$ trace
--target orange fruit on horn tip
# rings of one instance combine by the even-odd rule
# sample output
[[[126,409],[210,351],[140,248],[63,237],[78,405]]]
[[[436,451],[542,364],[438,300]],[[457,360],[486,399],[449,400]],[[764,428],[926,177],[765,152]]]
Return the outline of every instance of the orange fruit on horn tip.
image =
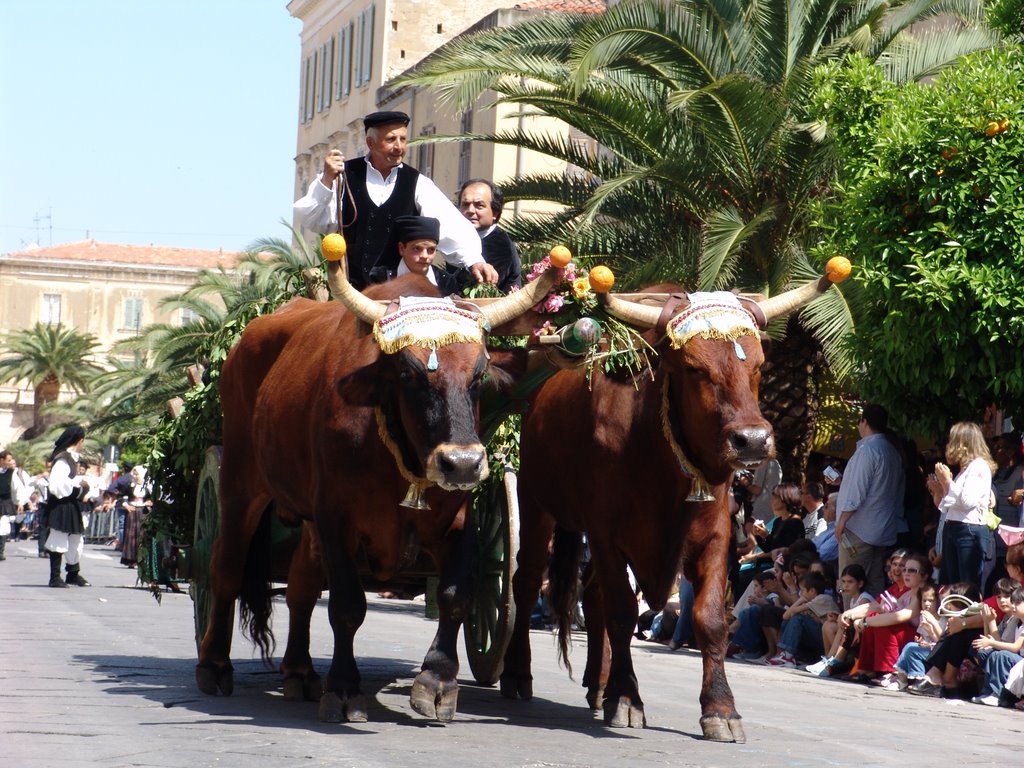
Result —
[[[344,258],[347,253],[347,244],[344,237],[338,233],[333,233],[325,236],[321,244],[321,250],[324,257],[327,261],[338,261]]]
[[[851,262],[845,256],[833,256],[827,263],[825,269],[825,275],[828,280],[833,283],[837,283],[843,281],[851,274],[852,268]]]
[[[588,276],[589,282],[592,289],[595,293],[608,293],[614,285],[615,279],[614,274],[611,269],[603,265],[599,265],[592,268]]]
[[[570,263],[572,256],[571,252],[565,245],[555,245],[549,252],[549,258],[553,266],[560,268],[564,268]]]

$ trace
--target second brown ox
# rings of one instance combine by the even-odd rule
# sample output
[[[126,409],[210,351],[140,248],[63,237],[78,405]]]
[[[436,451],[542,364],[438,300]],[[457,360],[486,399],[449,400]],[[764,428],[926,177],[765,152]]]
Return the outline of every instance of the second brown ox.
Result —
[[[626,574],[629,565],[651,607],[664,605],[680,566],[695,589],[694,628],[704,661],[700,696],[705,739],[742,742],[745,737],[723,666],[726,641],[725,599],[730,518],[726,497],[734,470],[758,464],[774,453],[772,430],[758,409],[758,388],[763,355],[757,327],[807,302],[830,284],[824,279],[761,302],[740,302],[729,294],[683,295],[667,309],[608,298],[608,311],[638,327],[651,329],[645,336],[658,353],[652,377],[634,379],[595,371],[592,382],[574,371],[560,372],[541,389],[523,421],[520,486],[521,539],[518,570],[513,582],[517,618],[501,678],[501,693],[507,697],[531,698],[529,618],[548,559],[547,544],[554,530],[555,544],[549,568],[552,611],[559,624],[560,652],[564,659],[576,601],[577,570],[584,531],[591,551],[591,580],[583,596],[588,636],[587,664],[583,679],[592,708],[603,707],[606,724],[615,727],[642,727],[647,723],[630,654],[630,643],[639,608]],[[555,468],[560,482],[549,481]]]

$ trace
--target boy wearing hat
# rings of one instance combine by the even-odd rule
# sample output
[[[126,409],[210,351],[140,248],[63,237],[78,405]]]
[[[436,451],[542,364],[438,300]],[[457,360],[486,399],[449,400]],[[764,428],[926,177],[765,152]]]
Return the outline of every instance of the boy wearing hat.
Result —
[[[420,216],[404,216],[396,219],[394,223],[394,235],[400,260],[395,270],[388,270],[380,265],[370,272],[370,281],[374,283],[381,282],[410,273],[422,275],[446,295],[455,291],[458,282],[455,276],[434,264],[439,236],[440,224],[436,218]]]
[[[331,150],[325,159],[322,173],[310,185],[307,193],[294,204],[295,215],[302,228],[321,233],[337,232],[338,228],[336,204],[338,186],[344,176],[352,196],[342,195],[342,230],[348,244],[347,263],[349,281],[361,290],[370,282],[370,271],[379,265],[390,271],[397,269],[399,260],[389,245],[392,240],[395,221],[401,216],[419,215],[437,219],[440,225],[437,246],[450,266],[467,268],[478,282],[497,284],[498,274],[482,257],[480,240],[474,228],[432,181],[404,162],[407,143],[409,116],[401,111],[374,112],[365,117],[367,156],[346,161],[340,150]]]

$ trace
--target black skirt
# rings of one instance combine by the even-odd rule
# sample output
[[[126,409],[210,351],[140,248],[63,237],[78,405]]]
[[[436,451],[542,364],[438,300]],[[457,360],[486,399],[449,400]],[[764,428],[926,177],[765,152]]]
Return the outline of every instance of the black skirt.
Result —
[[[71,534],[80,534],[84,533],[82,510],[77,500],[66,500],[53,503],[49,506],[48,524],[49,528]]]

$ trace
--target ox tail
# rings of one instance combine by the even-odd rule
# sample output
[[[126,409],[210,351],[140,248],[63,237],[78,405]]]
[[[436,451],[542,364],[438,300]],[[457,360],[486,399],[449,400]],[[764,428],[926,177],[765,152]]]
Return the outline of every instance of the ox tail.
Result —
[[[552,619],[557,625],[558,657],[572,677],[572,668],[569,659],[569,651],[572,627],[577,618],[578,593],[579,589],[579,566],[583,551],[583,538],[581,533],[567,530],[556,526],[554,534],[554,540],[548,574],[549,588],[548,595]]]
[[[266,665],[271,666],[275,644],[275,640],[270,627],[272,604],[272,594],[270,590],[271,572],[271,541],[273,506],[269,505],[264,511],[247,553],[239,599],[239,622],[242,630],[259,649],[262,660]]]

